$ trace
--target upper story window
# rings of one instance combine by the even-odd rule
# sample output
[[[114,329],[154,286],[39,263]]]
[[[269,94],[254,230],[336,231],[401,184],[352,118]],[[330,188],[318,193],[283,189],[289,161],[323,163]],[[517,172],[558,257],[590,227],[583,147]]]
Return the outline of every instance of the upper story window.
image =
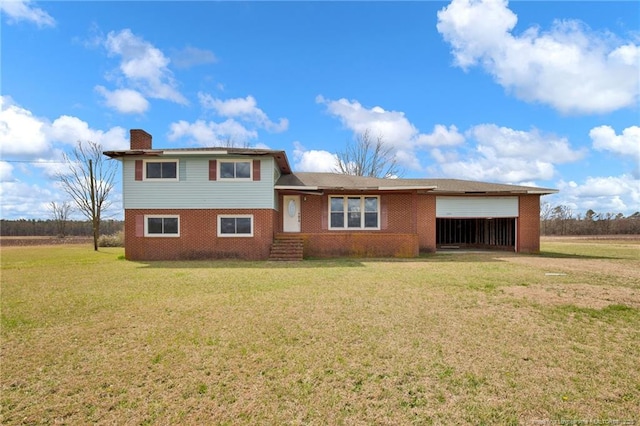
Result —
[[[329,205],[330,213],[330,229],[379,229],[380,207],[379,196],[330,196],[330,201]]]
[[[236,161],[221,160],[219,163],[219,179],[244,180],[252,180],[252,162],[240,160]]]
[[[144,180],[178,180],[178,160],[144,160]]]

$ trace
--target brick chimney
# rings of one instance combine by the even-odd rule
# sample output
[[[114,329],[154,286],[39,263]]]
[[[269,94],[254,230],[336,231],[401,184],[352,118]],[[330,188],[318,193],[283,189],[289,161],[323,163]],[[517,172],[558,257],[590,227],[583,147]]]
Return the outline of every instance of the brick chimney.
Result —
[[[152,149],[152,135],[141,129],[130,129],[130,150],[143,150]]]

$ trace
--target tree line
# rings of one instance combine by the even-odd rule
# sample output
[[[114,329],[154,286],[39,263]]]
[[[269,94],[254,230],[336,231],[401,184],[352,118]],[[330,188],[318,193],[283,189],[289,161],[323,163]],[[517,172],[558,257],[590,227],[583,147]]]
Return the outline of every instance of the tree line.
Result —
[[[563,205],[552,206],[550,203],[543,203],[541,206],[540,216],[541,220],[541,235],[596,235],[619,234],[640,234],[640,212],[636,212],[626,217],[621,213],[599,213],[590,209],[583,215],[579,213],[575,213],[569,206]]]
[[[93,222],[89,220],[67,220],[64,227],[64,231],[61,234],[60,223],[57,219],[24,219],[12,220],[0,219],[0,236],[22,237],[31,236],[48,236],[57,237],[72,236],[93,237]],[[124,222],[119,220],[101,220],[100,225],[101,233],[105,235],[112,235],[124,230]]]

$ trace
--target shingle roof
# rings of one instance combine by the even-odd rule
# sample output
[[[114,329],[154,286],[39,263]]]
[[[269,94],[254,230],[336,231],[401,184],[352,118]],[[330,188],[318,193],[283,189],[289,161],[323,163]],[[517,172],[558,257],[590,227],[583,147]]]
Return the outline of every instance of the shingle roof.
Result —
[[[554,189],[542,188],[529,186],[513,185],[472,181],[455,179],[387,179],[347,175],[332,173],[297,172],[280,176],[276,184],[276,189],[322,190],[326,189],[343,190],[398,190],[409,189],[428,190],[435,193],[468,194],[499,193],[525,193],[548,194],[558,192]]]
[[[177,148],[157,149],[135,150],[104,151],[104,155],[114,158],[119,158],[127,156],[151,156],[174,155],[204,155],[208,154],[215,155],[245,155],[252,156],[265,155],[274,157],[275,161],[282,173],[290,173],[291,169],[285,151],[279,150],[244,148],[222,147],[200,147],[196,148]]]

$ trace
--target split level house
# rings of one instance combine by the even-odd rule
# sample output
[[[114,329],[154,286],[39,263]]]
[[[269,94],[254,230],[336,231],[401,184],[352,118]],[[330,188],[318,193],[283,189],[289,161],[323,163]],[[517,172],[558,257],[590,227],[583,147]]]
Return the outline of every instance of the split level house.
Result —
[[[132,129],[129,150],[108,151],[103,154],[122,162],[123,201],[125,225],[125,257],[130,260],[202,259],[215,258],[264,259],[283,260],[310,257],[413,257],[440,249],[477,248],[532,253],[539,252],[540,196],[557,192],[552,189],[451,179],[385,179],[328,173],[292,172],[285,151],[222,147],[208,148],[153,149],[151,135],[141,129]]]

